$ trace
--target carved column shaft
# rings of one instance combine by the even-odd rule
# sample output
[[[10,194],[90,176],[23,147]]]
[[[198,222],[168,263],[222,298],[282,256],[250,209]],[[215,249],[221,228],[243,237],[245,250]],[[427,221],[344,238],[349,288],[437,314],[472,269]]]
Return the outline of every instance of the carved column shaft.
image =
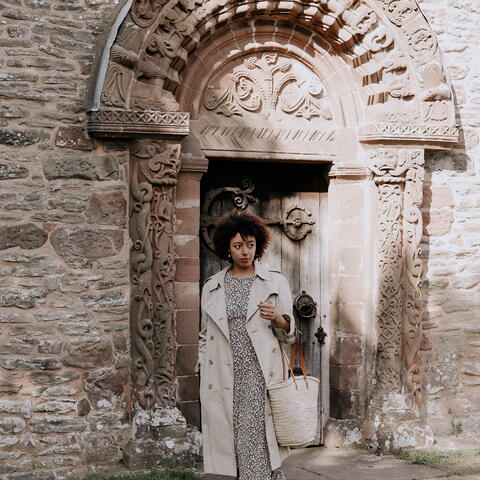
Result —
[[[174,228],[175,222],[174,193],[180,162],[180,145],[143,140],[133,143],[131,150],[130,226],[131,246],[131,277],[132,283],[131,310],[132,373],[134,388],[134,397],[139,406],[147,410],[157,407],[174,406],[176,402],[175,375],[175,316],[173,292],[174,264]]]
[[[418,355],[422,336],[421,320],[422,314],[422,299],[420,287],[422,268],[419,248],[422,230],[421,212],[423,181],[423,151],[402,149],[380,149],[373,152],[370,159],[370,165],[378,191],[378,233],[377,252],[378,286],[379,295],[376,316],[378,337],[377,350],[376,397],[378,401],[383,395],[391,393],[412,393],[418,402],[420,398],[421,368]]]

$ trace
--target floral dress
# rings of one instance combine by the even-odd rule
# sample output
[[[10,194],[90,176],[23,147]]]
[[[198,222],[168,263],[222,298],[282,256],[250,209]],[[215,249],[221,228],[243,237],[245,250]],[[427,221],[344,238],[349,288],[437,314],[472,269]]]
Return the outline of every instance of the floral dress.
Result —
[[[286,480],[280,468],[271,471],[270,458],[266,439],[265,420],[266,386],[262,371],[246,328],[248,300],[255,276],[243,278],[234,276],[227,272],[225,279],[225,292],[226,306],[233,360],[234,383],[233,388],[233,423],[234,443],[238,480]]]

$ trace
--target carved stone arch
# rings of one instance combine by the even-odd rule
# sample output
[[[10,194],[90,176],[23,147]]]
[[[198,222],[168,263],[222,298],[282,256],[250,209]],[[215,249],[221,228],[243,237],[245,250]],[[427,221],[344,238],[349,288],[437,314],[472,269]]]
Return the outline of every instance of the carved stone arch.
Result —
[[[132,5],[111,48],[104,83],[96,88],[100,95],[100,110],[92,115],[91,130],[101,134],[103,121],[121,122],[121,118],[114,118],[102,107],[129,110],[158,108],[169,111],[179,110],[174,97],[182,80],[182,73],[190,56],[195,55],[200,45],[210,41],[218,29],[232,29],[246,19],[260,19],[264,17],[289,24],[295,29],[297,25],[305,27],[331,46],[332,53],[341,57],[351,68],[359,82],[365,115],[359,126],[360,139],[368,142],[397,140],[437,145],[443,142],[455,142],[458,134],[455,125],[453,98],[450,84],[442,65],[441,53],[435,35],[422,14],[415,0],[351,0],[344,2],[333,0],[318,3],[269,1],[265,2],[211,0],[204,2],[189,0],[170,1],[136,0]],[[391,103],[396,114],[391,114]],[[175,123],[182,123],[177,117]]]
[[[175,192],[180,169],[197,181],[208,166],[204,155],[266,156],[272,159],[333,162],[331,177],[344,181],[360,180],[372,186],[375,223],[375,282],[376,296],[372,304],[373,366],[365,365],[370,379],[361,402],[365,411],[355,426],[362,430],[359,441],[384,450],[412,444],[427,436],[421,428],[421,367],[419,359],[422,302],[420,287],[422,267],[419,257],[424,150],[449,148],[459,140],[452,90],[444,69],[438,42],[415,0],[331,0],[313,1],[197,0],[133,0],[103,63],[104,76],[99,77],[88,129],[96,136],[136,139],[131,148],[131,202],[132,274],[131,323],[134,393],[139,412],[153,412],[159,408],[174,408],[178,391],[175,375],[175,248]],[[251,115],[266,115],[269,127],[258,131],[255,125],[247,132],[257,150],[243,143],[239,130],[251,127]],[[282,127],[283,116],[293,115],[302,135],[295,137]],[[241,147],[235,151],[227,141],[232,136]],[[279,100],[277,94],[288,86],[286,98]],[[185,142],[181,151],[181,141],[190,134],[195,142]],[[278,82],[280,90],[260,88]],[[195,143],[194,152],[186,152],[186,145]],[[302,89],[307,79],[312,87]]]

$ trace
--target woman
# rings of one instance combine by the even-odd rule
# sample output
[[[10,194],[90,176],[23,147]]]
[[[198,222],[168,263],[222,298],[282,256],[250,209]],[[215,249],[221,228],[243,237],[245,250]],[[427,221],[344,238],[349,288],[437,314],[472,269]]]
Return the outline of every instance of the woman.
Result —
[[[205,282],[202,293],[202,324],[199,341],[200,391],[202,410],[204,472],[230,476],[237,476],[238,480],[285,480],[280,468],[281,460],[288,455],[288,449],[277,445],[266,387],[283,379],[283,362],[279,342],[293,343],[295,338],[291,294],[286,278],[279,272],[267,269],[255,261],[261,257],[268,243],[269,233],[262,219],[252,214],[236,211],[221,218],[214,234],[215,252],[223,259],[228,259],[231,265],[211,277]]]

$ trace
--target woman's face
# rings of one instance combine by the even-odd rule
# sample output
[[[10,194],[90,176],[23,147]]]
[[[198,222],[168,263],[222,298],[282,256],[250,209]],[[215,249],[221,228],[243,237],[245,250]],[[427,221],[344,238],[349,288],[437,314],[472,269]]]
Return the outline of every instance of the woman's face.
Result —
[[[243,269],[250,268],[254,259],[256,250],[256,240],[254,236],[248,236],[244,239],[238,232],[235,236],[230,239],[229,250],[233,264],[238,267]]]

